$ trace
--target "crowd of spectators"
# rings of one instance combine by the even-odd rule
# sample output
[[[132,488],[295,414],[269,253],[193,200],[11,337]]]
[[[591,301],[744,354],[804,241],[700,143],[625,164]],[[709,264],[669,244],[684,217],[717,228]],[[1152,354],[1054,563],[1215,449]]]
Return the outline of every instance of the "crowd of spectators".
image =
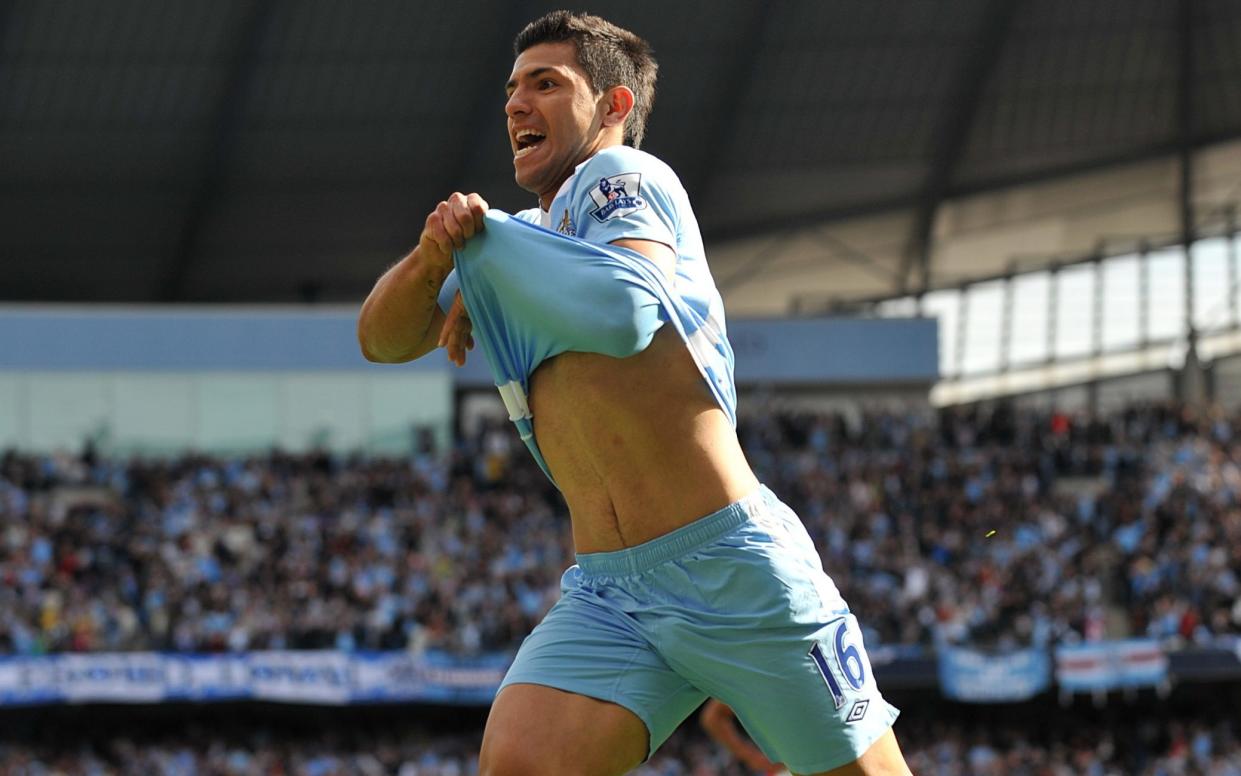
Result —
[[[283,735],[268,729],[224,732],[193,727],[177,735],[47,744],[0,741],[0,776],[108,776],[124,774],[165,776],[477,776],[479,735],[431,735],[410,731],[335,731],[324,736]],[[958,723],[937,722],[901,732],[903,747],[912,772],[924,776],[1241,776],[1241,733],[1236,719],[1161,723],[1152,718],[1135,727],[1073,724],[1068,734],[1012,727],[971,728]],[[686,726],[650,760],[632,772],[632,776],[750,776],[749,772],[696,730]]]
[[[95,453],[0,456],[0,654],[129,650],[218,651],[268,649],[441,649],[463,653],[514,648],[553,602],[573,551],[562,502],[506,425],[498,423],[438,454],[427,444],[404,459],[281,453],[239,458],[120,459]],[[757,402],[738,429],[749,458],[764,481],[802,516],[831,575],[868,629],[867,644],[983,643],[1001,646],[1144,635],[1185,644],[1241,632],[1241,415],[1160,403],[1100,416],[998,409],[844,415],[767,411]],[[0,740],[0,774],[408,774],[465,776],[476,772],[477,736],[390,736],[367,732],[306,740],[253,732],[225,735],[214,729],[164,737],[66,745]],[[1197,720],[1128,731],[1102,727],[1039,740],[1020,728],[974,730],[958,724],[899,730],[911,766],[919,774],[1241,776],[1241,738],[1234,719],[1219,725]],[[679,734],[637,773],[641,776],[740,776],[742,769],[700,735]]]
[[[560,573],[573,561],[567,517],[556,493],[505,424],[490,426],[439,455],[427,445],[406,459],[277,454],[243,458],[118,459],[86,453],[40,456],[9,452],[0,456],[0,621],[0,653],[139,650],[217,651],[283,648],[499,650],[513,648],[557,598]],[[834,415],[765,411],[757,401],[738,429],[748,455],[763,480],[801,515],[822,553],[826,568],[868,630],[867,644],[981,643],[1001,646],[1147,634],[1167,639],[1198,640],[1241,631],[1241,416],[1174,405],[1143,406],[1100,417],[1000,409]]]
[[[466,446],[445,457],[422,453],[407,460],[342,458],[318,454],[229,459],[187,456],[171,460],[112,460],[91,455],[35,457],[10,453],[0,458],[0,618],[13,625],[0,633],[0,651],[24,654],[67,651],[164,650],[206,652],[264,649],[386,649],[436,647],[463,652],[510,647],[529,631],[558,594],[557,581],[571,554],[566,524],[547,486],[517,487],[517,477],[496,471],[488,456]]]
[[[1241,745],[1236,720],[1225,718],[1212,724],[1202,720],[1169,723],[1153,716],[1136,727],[1123,726],[1078,725],[1053,737],[1027,728],[986,726],[971,730],[952,724],[934,724],[926,737],[914,737],[915,746],[908,750],[907,760],[912,772],[921,776],[1241,776]]]
[[[1161,403],[1103,416],[973,409],[946,411],[934,417],[876,415],[850,425],[844,418],[769,414],[741,429],[747,452],[775,491],[802,515],[824,558],[824,564],[870,632],[867,643],[906,644],[964,643],[1007,646],[1147,635],[1183,641],[1241,632],[1241,415]]]

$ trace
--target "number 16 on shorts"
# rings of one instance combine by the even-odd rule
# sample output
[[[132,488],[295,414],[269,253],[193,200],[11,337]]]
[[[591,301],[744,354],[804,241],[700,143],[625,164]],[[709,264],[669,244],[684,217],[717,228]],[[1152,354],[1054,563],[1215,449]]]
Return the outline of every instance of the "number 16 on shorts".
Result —
[[[835,669],[824,653],[822,642],[816,642],[809,652],[833,697],[835,706],[838,710],[844,706],[846,698],[842,685],[846,685],[856,692],[862,690],[867,680],[867,665],[860,636],[850,628],[851,618],[844,618],[836,625],[828,642],[831,644],[839,671]],[[855,721],[854,717],[861,718],[865,713],[865,705],[860,710],[857,703],[849,714],[849,721]]]

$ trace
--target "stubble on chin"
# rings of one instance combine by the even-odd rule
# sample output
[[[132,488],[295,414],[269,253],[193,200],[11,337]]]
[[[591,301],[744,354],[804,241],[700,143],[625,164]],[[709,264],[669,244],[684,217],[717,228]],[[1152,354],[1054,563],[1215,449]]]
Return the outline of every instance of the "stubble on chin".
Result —
[[[539,195],[538,187],[531,184],[527,180],[523,180],[523,178],[519,173],[515,173],[514,180],[519,188],[528,193]]]
[[[540,196],[551,186],[547,183],[548,176],[544,170],[532,171],[523,176],[521,173],[515,172],[514,180],[520,188],[529,193]]]

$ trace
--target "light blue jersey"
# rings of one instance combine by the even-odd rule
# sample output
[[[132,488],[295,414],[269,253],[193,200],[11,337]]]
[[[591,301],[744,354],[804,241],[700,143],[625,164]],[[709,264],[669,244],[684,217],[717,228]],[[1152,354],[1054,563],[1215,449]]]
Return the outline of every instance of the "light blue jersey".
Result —
[[[622,358],[641,352],[661,326],[670,322],[682,337],[718,403],[735,425],[736,392],[733,377],[733,353],[726,336],[722,301],[706,263],[701,236],[684,190],[669,167],[650,155],[622,145],[604,150],[582,164],[561,187],[549,211],[525,210],[512,217],[492,209],[487,216],[484,230],[453,255],[456,268],[441,291],[440,304],[446,311],[459,287],[479,343],[510,416],[540,466],[551,477],[535,439],[527,397],[530,376],[543,361],[567,351],[592,352]],[[676,276],[671,281],[643,255],[609,243],[624,239],[650,240],[668,245],[677,253]]]

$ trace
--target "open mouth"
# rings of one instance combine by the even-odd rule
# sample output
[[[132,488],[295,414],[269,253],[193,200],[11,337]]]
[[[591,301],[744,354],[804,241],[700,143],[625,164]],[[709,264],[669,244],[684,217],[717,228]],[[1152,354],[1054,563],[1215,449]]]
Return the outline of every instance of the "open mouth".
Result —
[[[544,135],[534,130],[524,129],[518,131],[515,136],[517,149],[514,155],[515,159],[524,157],[540,145],[546,138]]]

